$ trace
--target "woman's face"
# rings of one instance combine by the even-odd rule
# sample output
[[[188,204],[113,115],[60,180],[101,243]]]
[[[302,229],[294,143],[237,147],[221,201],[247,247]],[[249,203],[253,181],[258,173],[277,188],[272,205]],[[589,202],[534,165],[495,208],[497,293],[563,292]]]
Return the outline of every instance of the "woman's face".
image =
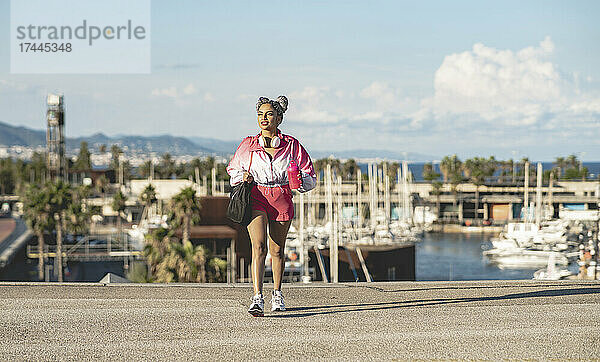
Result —
[[[279,117],[276,111],[271,104],[266,103],[260,106],[257,113],[258,124],[260,129],[263,130],[275,131],[281,122]]]

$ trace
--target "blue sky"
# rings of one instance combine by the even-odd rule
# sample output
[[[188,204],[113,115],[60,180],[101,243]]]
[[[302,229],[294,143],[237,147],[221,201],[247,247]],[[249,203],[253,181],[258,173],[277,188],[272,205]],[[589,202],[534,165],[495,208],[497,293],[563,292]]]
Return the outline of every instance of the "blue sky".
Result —
[[[44,128],[44,95],[49,91],[63,91],[68,108],[66,133],[71,137],[96,133],[195,136],[232,140],[257,132],[254,104],[258,96],[287,95],[291,103],[281,130],[298,137],[309,150],[383,149],[424,153],[440,156],[455,153],[462,157],[494,155],[499,158],[520,157],[548,160],[560,155],[585,152],[583,160],[600,160],[600,28],[597,24],[600,7],[598,1],[428,1],[329,1],[260,2],[152,1],[152,74],[144,75],[9,75],[9,0],[0,0],[0,41],[7,46],[0,47],[0,121],[36,128]]]

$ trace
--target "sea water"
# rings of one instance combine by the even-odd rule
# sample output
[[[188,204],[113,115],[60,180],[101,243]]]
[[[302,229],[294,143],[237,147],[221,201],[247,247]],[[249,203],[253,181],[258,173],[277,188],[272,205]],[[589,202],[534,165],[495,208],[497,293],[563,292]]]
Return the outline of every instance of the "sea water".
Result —
[[[427,233],[421,242],[416,244],[416,280],[421,281],[475,280],[503,280],[532,279],[535,269],[501,269],[497,265],[489,263],[488,259],[483,255],[483,251],[491,248],[490,238],[494,236],[490,234],[431,233]],[[570,271],[577,273],[577,264],[569,266]]]

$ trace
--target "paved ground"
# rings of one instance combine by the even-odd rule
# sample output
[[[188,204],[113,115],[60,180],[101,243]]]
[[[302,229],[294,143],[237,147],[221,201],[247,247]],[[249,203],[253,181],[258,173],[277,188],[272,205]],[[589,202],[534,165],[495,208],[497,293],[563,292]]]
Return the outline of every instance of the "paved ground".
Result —
[[[263,318],[255,318],[246,314],[251,288],[243,285],[127,285],[16,283],[0,283],[0,360],[179,359],[285,359],[300,360],[322,358],[342,360],[435,358],[454,359],[535,359],[600,358],[600,283],[583,281],[543,282],[524,281],[518,282],[497,281],[493,282],[420,282],[343,284],[335,287],[316,284],[287,286],[283,289],[290,311],[278,314],[269,313]]]

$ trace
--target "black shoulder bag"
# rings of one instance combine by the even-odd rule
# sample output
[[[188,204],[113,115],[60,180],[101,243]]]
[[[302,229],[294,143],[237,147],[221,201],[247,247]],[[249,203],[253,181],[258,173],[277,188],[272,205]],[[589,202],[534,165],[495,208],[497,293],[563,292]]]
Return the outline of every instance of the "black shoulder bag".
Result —
[[[248,225],[251,220],[251,214],[252,212],[250,202],[250,197],[251,191],[254,186],[254,182],[248,182],[242,181],[241,183],[232,187],[229,203],[227,210],[227,217],[232,221],[244,225]],[[251,152],[250,165],[248,168],[248,172],[249,172],[252,162],[253,151]]]

